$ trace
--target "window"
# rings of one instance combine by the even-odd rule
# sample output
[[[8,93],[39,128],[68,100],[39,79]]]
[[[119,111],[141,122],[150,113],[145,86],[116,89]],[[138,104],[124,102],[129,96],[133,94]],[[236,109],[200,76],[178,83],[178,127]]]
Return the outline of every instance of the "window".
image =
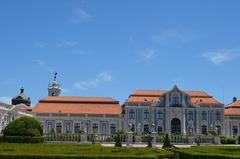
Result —
[[[202,127],[202,133],[203,135],[207,135],[207,127],[208,126],[204,125]]]
[[[158,126],[158,130],[157,128],[158,132],[158,133],[162,133],[163,131],[162,126]]]
[[[58,133],[62,133],[62,123],[58,122],[57,124],[56,122],[56,132]]]
[[[218,136],[222,135],[221,134],[221,126],[217,125],[219,126],[216,126],[216,131]]]
[[[101,133],[103,134],[107,134],[107,123],[102,123],[101,127],[102,125],[102,129]]]
[[[202,111],[202,119],[203,121],[207,121],[207,115],[206,111]]]
[[[116,132],[116,124],[110,124],[110,133],[112,134]]]
[[[80,133],[80,123],[74,123],[74,133],[76,134]]]
[[[232,128],[233,136],[234,137],[238,136],[238,127],[237,126],[233,126]]]
[[[53,122],[48,122],[47,125],[47,133],[51,133],[51,132],[53,129]]]
[[[188,121],[191,120],[193,120],[193,112],[192,111],[188,111]]]
[[[175,94],[173,96],[173,100],[172,98],[173,102],[172,100],[173,105],[179,105],[180,104],[179,100],[179,96]]]
[[[163,119],[163,113],[161,111],[157,111],[157,117],[158,121],[159,119]]]
[[[216,121],[221,121],[221,114],[218,110],[215,114],[216,118],[215,116]]]
[[[70,122],[66,122],[65,124],[66,128],[66,133],[70,133],[71,131],[71,123]]]
[[[93,123],[92,126],[92,133],[97,134],[98,132],[98,124],[97,123]]]
[[[147,133],[149,132],[149,126],[150,125],[146,124],[144,126],[144,132]]]
[[[144,119],[148,119],[149,117],[149,111],[148,110],[144,110]]]
[[[130,119],[134,119],[135,115],[135,114],[134,110],[130,110],[129,115],[129,116]]]

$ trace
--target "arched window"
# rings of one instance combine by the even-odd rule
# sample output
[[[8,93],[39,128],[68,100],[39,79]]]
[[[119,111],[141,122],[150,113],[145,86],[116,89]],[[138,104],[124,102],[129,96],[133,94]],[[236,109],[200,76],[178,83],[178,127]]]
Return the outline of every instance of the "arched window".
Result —
[[[207,135],[207,127],[208,126],[204,125],[202,127],[202,133],[203,135]]]

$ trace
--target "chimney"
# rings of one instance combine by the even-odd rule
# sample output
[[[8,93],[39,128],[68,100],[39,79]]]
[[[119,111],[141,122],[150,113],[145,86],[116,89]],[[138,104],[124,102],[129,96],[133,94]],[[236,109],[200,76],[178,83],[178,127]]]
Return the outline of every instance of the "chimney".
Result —
[[[237,97],[233,97],[233,102],[236,102],[237,101]]]

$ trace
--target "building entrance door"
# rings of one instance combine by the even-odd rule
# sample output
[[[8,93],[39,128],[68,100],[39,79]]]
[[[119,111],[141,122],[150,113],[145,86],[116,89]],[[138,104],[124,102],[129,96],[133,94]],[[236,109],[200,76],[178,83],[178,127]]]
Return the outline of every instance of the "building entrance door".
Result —
[[[182,134],[181,133],[181,121],[177,118],[173,118],[171,121],[171,134],[178,135]]]

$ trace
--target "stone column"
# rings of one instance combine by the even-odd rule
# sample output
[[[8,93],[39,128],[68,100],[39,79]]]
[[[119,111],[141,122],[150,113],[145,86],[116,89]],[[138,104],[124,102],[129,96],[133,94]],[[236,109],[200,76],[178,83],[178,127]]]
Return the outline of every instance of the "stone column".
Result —
[[[185,110],[183,110],[183,135],[186,135],[186,119]]]

